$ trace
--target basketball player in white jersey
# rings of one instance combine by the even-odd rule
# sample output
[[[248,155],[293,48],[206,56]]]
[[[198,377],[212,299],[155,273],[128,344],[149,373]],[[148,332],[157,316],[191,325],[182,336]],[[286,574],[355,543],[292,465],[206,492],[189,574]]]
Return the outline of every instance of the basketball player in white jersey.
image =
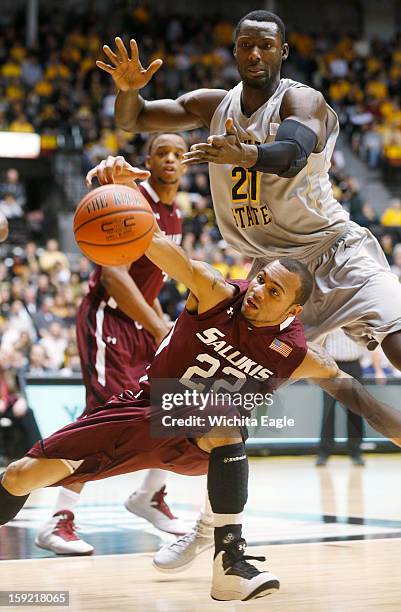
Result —
[[[391,364],[401,370],[401,285],[391,272],[380,246],[369,231],[350,221],[347,213],[334,198],[328,172],[339,128],[337,116],[326,103],[321,93],[298,82],[280,78],[282,62],[288,58],[289,48],[285,40],[285,26],[277,15],[264,11],[254,11],[244,16],[236,26],[234,54],[241,81],[233,90],[200,89],[181,96],[175,100],[146,101],[138,94],[161,66],[162,60],[154,60],[146,70],[141,65],[135,40],[130,41],[131,58],[120,38],[116,38],[116,54],[107,46],[102,47],[110,63],[97,61],[97,66],[111,75],[119,90],[116,103],[116,122],[119,127],[131,131],[187,130],[208,126],[211,133],[207,143],[195,144],[186,156],[188,164],[208,162],[214,207],[220,231],[227,242],[242,253],[254,258],[253,275],[267,263],[278,257],[290,256],[306,264],[314,277],[315,287],[301,317],[308,340],[322,340],[329,331],[341,327],[352,339],[372,349],[380,343]],[[186,556],[188,541],[184,541],[182,550],[184,557],[164,558],[157,564],[164,569],[177,569],[189,560],[192,553]],[[207,547],[207,534],[203,530],[197,541]]]

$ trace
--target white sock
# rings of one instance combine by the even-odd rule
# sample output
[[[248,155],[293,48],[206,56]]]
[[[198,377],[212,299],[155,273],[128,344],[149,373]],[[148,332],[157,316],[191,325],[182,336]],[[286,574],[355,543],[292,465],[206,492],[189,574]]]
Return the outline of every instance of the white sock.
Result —
[[[204,523],[212,525],[214,524],[214,518],[212,509],[210,503],[208,492],[206,490],[206,492],[203,505],[201,509],[200,516],[201,521]]]
[[[233,514],[220,514],[214,513],[213,515],[214,523],[214,527],[224,527],[227,525],[242,525],[243,521],[243,512],[239,513]]]
[[[149,469],[146,474],[144,479],[137,492],[152,494],[161,489],[165,484],[167,480],[167,473],[165,470],[157,469]]]
[[[80,493],[73,491],[63,487],[61,487],[58,495],[53,514],[62,510],[69,510],[73,512],[80,498]]]

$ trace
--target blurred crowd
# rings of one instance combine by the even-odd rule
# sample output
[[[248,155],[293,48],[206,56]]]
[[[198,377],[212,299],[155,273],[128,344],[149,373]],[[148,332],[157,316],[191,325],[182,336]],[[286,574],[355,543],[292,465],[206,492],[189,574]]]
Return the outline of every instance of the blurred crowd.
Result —
[[[379,241],[390,266],[401,282],[401,200],[397,198],[392,198],[383,213],[379,214],[371,202],[364,200],[361,195],[361,190],[358,180],[354,177],[350,177],[346,172],[344,159],[341,151],[336,150],[333,156],[330,174],[334,196],[349,213],[351,219],[360,225],[369,229]]]
[[[238,76],[232,54],[233,22],[216,14],[208,16],[161,15],[146,6],[117,3],[111,15],[102,16],[78,6],[75,12],[50,11],[41,8],[37,41],[28,49],[24,44],[26,31],[24,14],[2,29],[0,36],[0,129],[23,132],[35,131],[44,136],[48,147],[61,145],[84,146],[87,163],[92,164],[107,153],[139,154],[142,140],[132,141],[124,132],[113,130],[113,116],[115,89],[109,76],[95,67],[95,60],[103,57],[102,44],[112,44],[117,33],[127,41],[133,34],[140,42],[140,53],[144,65],[156,58],[163,58],[163,68],[144,90],[145,97],[168,98],[205,85],[209,87],[230,88],[237,82]],[[288,37],[291,49],[289,62],[305,75],[305,79],[323,92],[339,114],[342,126],[349,131],[355,148],[372,167],[378,166],[383,157],[391,163],[401,161],[401,114],[400,97],[401,75],[401,34],[389,41],[360,39],[355,36],[289,32]]]
[[[95,67],[95,60],[102,57],[102,43],[112,44],[117,33],[127,40],[134,34],[140,41],[140,52],[144,65],[158,57],[164,60],[163,68],[144,91],[145,96],[161,98],[175,96],[208,83],[208,87],[229,88],[236,83],[238,76],[232,56],[233,22],[216,14],[206,17],[155,14],[148,6],[117,5],[107,19],[89,11],[77,14],[41,9],[37,42],[28,49],[23,43],[26,32],[24,15],[2,30],[0,37],[0,130],[27,132],[34,131],[43,135],[62,137],[57,143],[68,141],[79,146],[83,143],[90,162],[104,156],[104,152],[133,151],[125,133],[113,130],[113,113],[115,90],[110,77]],[[383,156],[389,160],[401,160],[401,116],[400,97],[401,75],[401,34],[390,41],[360,39],[354,36],[289,32],[288,37],[291,48],[290,60],[314,86],[322,90],[340,115],[341,123],[352,135],[354,146],[371,166],[378,166]]]
[[[82,297],[87,290],[91,266],[85,258],[78,258],[75,265],[59,248],[56,239],[49,239],[44,247],[39,247],[33,242],[28,242],[25,248],[15,247],[11,249],[0,265],[0,363],[7,363],[18,372],[29,372],[35,375],[45,375],[50,372],[58,371],[62,374],[69,375],[80,372],[80,367],[75,334],[75,323],[76,311]]]
[[[146,96],[171,97],[208,83],[209,87],[230,87],[236,82],[237,74],[231,52],[233,25],[218,18],[207,20],[199,17],[185,18],[173,15],[168,18],[158,15],[156,19],[148,8],[139,6],[134,8],[128,4],[124,7],[115,7],[111,16],[101,20],[95,13],[67,14],[60,11],[48,13],[41,7],[39,32],[36,43],[29,49],[24,46],[26,30],[24,16],[1,30],[0,37],[0,129],[22,132],[37,132],[43,136],[48,147],[60,145],[85,147],[86,163],[92,165],[106,154],[124,151],[126,155],[139,152],[143,141],[131,142],[125,133],[113,129],[115,89],[110,78],[95,66],[95,60],[103,57],[102,46],[106,42],[112,45],[115,35],[122,35],[126,41],[133,33],[140,39],[141,59],[145,65],[158,56],[164,60],[163,72],[143,91]]]
[[[383,163],[390,166],[401,166],[401,35],[397,34],[393,40],[384,41],[377,38],[370,40],[348,35],[336,36],[293,33],[289,37],[290,43],[295,50],[295,58],[300,68],[305,71],[311,83],[323,92],[340,117],[341,127],[348,132],[354,149],[373,169]]]
[[[23,380],[26,375],[39,377],[80,375],[80,362],[77,348],[75,326],[76,311],[82,297],[87,291],[91,266],[85,258],[70,260],[59,248],[57,240],[50,238],[42,248],[33,242],[28,242],[24,248],[4,246],[0,265],[0,464],[5,461],[1,456],[3,452],[9,457],[20,456],[41,437],[32,411],[27,404],[23,389]],[[18,426],[10,429],[11,424]]]
[[[117,2],[112,14],[102,17],[76,5],[79,14],[41,9],[37,41],[29,48],[24,45],[26,30],[24,14],[1,29],[0,37],[0,130],[40,133],[46,148],[63,146],[83,151],[82,174],[109,154],[123,154],[134,166],[143,161],[146,150],[145,137],[115,130],[113,121],[115,90],[110,76],[96,68],[95,60],[103,57],[102,44],[111,44],[118,33],[126,42],[133,34],[140,42],[140,53],[144,66],[159,56],[164,60],[163,68],[142,93],[149,98],[175,97],[187,91],[203,86],[231,88],[239,79],[232,55],[233,23],[220,17],[156,16],[145,6]],[[0,361],[6,359],[16,370],[43,373],[56,370],[66,374],[80,372],[74,327],[76,308],[87,287],[90,265],[84,258],[67,258],[59,249],[55,239],[44,244],[40,238],[22,248],[10,248],[0,266]],[[346,36],[335,39],[329,36],[293,33],[288,36],[291,47],[290,63],[311,83],[323,91],[338,113],[343,127],[349,131],[354,147],[371,166],[377,166],[384,156],[391,157],[399,145],[401,151],[401,113],[399,102],[401,75],[401,36],[386,44],[377,40],[369,42]],[[226,246],[214,221],[207,168],[199,165],[183,177],[177,200],[184,218],[184,247],[193,258],[210,262],[228,278],[246,278],[251,262]],[[331,171],[335,196],[349,212],[352,219],[372,230],[379,239],[390,265],[401,280],[401,202],[395,199],[381,217],[372,204],[363,200],[357,180],[347,175],[341,151],[336,151]],[[0,210],[10,219],[24,219],[36,239],[40,225],[39,212],[27,210],[25,186],[16,169],[10,167],[0,179]],[[160,298],[165,311],[173,320],[183,307],[185,289],[167,281]],[[189,145],[205,139],[206,133],[196,129],[186,135]]]

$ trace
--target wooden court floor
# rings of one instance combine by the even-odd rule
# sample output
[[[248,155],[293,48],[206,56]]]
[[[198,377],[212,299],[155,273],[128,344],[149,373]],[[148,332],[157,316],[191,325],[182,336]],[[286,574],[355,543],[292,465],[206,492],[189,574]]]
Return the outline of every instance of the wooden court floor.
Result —
[[[160,533],[121,509],[122,501],[140,481],[140,473],[89,485],[76,515],[84,537],[96,545],[96,556],[83,558],[56,558],[42,550],[40,558],[29,558],[36,554],[28,536],[36,530],[37,522],[47,516],[56,492],[49,490],[32,495],[31,508],[24,510],[14,525],[0,531],[0,590],[70,590],[70,611],[118,610],[122,611],[187,612],[216,610],[235,611],[239,610],[283,612],[304,612],[401,611],[401,462],[398,455],[382,456],[367,456],[367,465],[364,469],[352,467],[346,458],[334,458],[327,468],[315,469],[312,457],[251,460],[250,494],[245,521],[245,534],[250,545],[248,553],[267,555],[266,566],[280,577],[282,586],[279,593],[251,602],[221,603],[210,600],[211,555],[206,551],[187,572],[170,576],[158,573],[151,565],[153,551],[161,544]],[[171,476],[169,483],[169,499],[174,500],[173,509],[191,524],[202,498],[204,479]],[[131,552],[127,554],[122,542],[129,542]],[[14,549],[10,543],[19,544]]]

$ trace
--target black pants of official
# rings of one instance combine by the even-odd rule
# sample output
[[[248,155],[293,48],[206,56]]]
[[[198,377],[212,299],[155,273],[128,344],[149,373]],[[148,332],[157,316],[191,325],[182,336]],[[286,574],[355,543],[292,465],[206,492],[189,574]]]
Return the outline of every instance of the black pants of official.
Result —
[[[7,442],[6,447],[11,446],[12,448],[3,449],[3,452],[0,448],[0,455],[10,453],[11,458],[17,458],[21,457],[42,437],[35,419],[32,409],[28,408],[25,414],[21,417],[15,417],[12,410],[10,406],[1,416],[10,419],[12,423],[12,427],[20,431],[19,439],[15,439],[15,446],[13,443],[9,444]],[[4,437],[9,434],[8,429],[3,429],[3,444],[4,442]]]
[[[335,405],[337,400],[324,392],[323,412],[319,450],[319,454],[324,455],[329,455],[333,452],[334,446]],[[346,408],[347,420],[348,450],[351,455],[358,455],[360,451],[360,446],[363,435],[363,421],[361,416],[354,413]],[[362,370],[359,361],[337,361],[339,368],[348,374],[359,380],[362,375]]]

